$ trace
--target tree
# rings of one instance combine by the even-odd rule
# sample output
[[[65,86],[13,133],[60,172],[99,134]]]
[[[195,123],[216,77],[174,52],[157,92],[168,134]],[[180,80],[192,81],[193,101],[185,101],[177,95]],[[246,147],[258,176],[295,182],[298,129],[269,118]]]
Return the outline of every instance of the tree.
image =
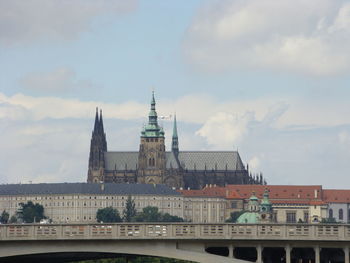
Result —
[[[237,220],[245,211],[234,211],[236,212],[232,212],[230,215],[230,219],[229,217],[226,221],[228,223],[235,223]]]
[[[160,221],[165,222],[184,222],[183,218],[176,216],[171,215],[168,213],[164,213],[166,214],[163,214],[161,219],[163,219]]]
[[[181,218],[177,216],[173,216],[168,213],[163,214],[159,212],[157,207],[148,206],[144,208],[142,212],[137,214],[133,219],[133,221],[140,222],[182,222],[185,221]]]
[[[12,215],[10,219],[10,223],[14,223],[12,224],[17,223],[18,220],[16,216],[14,215]]]
[[[3,211],[0,217],[0,221],[3,225],[4,224],[8,223],[9,217],[9,213],[4,210]]]
[[[17,212],[18,217],[20,218],[26,223],[40,222],[40,220],[46,218],[44,215],[44,207],[41,205],[37,203],[35,204],[31,201],[26,202],[28,203],[20,203],[20,208]]]
[[[96,217],[97,221],[102,223],[103,222],[109,223],[116,222],[121,222],[122,220],[117,209],[115,209],[112,207],[105,207],[107,208],[102,208],[97,210]]]
[[[125,222],[131,222],[134,216],[135,217],[137,213],[135,206],[135,203],[133,199],[132,199],[130,195],[129,195],[127,200],[126,202],[126,206],[123,212],[123,218]]]

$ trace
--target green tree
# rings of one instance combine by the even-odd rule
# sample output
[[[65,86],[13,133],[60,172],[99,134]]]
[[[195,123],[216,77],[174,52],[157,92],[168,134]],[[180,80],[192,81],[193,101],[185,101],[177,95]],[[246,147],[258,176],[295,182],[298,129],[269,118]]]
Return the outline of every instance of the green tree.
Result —
[[[17,216],[23,220],[23,222],[27,223],[40,222],[40,220],[45,218],[44,213],[44,207],[41,205],[37,203],[35,204],[31,201],[26,202],[28,203],[20,203],[20,208],[17,212]]]
[[[135,203],[131,196],[129,195],[127,200],[126,202],[126,206],[124,210],[123,211],[123,218],[125,222],[131,222],[134,217],[136,216],[137,212],[135,207]]]
[[[163,214],[159,212],[158,208],[156,207],[148,206],[144,208],[143,207],[143,211],[135,216],[132,221],[139,222],[182,222],[185,221],[181,218],[177,216],[173,216],[168,213]]]
[[[10,223],[13,223],[11,224],[17,223],[18,220],[16,216],[14,215],[12,215],[10,219]]]
[[[226,222],[231,223],[235,223],[237,220],[245,211],[234,211],[236,212],[232,212],[230,215],[230,218],[227,219]]]
[[[142,212],[140,213],[134,218],[136,222],[161,222],[161,215],[158,211],[158,207],[146,206],[148,207],[144,207]]]
[[[4,210],[3,211],[0,217],[0,221],[3,225],[4,224],[8,223],[9,217],[9,213]]]
[[[171,215],[168,213],[166,213],[162,215],[161,219],[163,219],[160,221],[165,222],[182,222],[184,221],[183,218],[176,216]]]
[[[97,210],[96,217],[98,222],[104,222],[108,223],[117,222],[121,222],[122,220],[117,209],[115,209],[112,207],[105,207],[107,208],[102,208]]]

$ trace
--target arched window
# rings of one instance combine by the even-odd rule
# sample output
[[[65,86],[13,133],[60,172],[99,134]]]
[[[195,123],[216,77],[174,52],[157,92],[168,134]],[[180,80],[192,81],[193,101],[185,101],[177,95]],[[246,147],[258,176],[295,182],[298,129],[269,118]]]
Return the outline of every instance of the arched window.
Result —
[[[333,209],[329,209],[329,218],[333,218]]]
[[[339,220],[343,220],[343,209],[339,209],[339,217],[338,215]]]

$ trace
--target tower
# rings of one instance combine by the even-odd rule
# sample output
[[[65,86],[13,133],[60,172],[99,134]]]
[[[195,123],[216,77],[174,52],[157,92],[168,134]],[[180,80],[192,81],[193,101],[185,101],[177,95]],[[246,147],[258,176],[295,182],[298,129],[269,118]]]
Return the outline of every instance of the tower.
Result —
[[[266,188],[263,195],[263,199],[261,200],[260,207],[260,217],[261,215],[260,221],[263,222],[271,222],[273,219],[273,211],[271,202],[269,200],[269,190],[267,189]]]
[[[98,108],[96,108],[96,113],[94,127],[92,134],[90,146],[89,162],[88,175],[88,182],[99,182],[104,180],[104,167],[105,165],[104,154],[107,150],[106,133],[105,135],[103,124],[102,111],[100,111],[100,117],[98,113]]]
[[[175,113],[174,118],[173,130],[172,141],[172,152],[176,155],[174,156],[178,157],[179,149],[178,141],[177,126],[176,115]]]
[[[164,141],[164,132],[162,128],[158,125],[158,121],[157,114],[155,106],[156,104],[153,91],[151,102],[151,107],[148,118],[148,123],[143,129],[141,133],[139,153],[138,178],[138,182],[143,183],[153,183],[158,184],[163,183],[164,178],[165,174],[166,162],[165,146]]]

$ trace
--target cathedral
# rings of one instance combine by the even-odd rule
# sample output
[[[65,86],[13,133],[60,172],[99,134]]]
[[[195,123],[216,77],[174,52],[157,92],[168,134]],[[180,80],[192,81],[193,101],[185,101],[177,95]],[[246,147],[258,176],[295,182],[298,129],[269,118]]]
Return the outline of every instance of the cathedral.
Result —
[[[261,175],[252,176],[244,165],[239,155],[238,151],[180,151],[179,146],[179,141],[177,129],[176,115],[174,119],[171,150],[166,152],[165,141],[165,134],[162,127],[158,123],[154,93],[152,93],[151,105],[148,117],[148,123],[141,131],[139,151],[107,151],[107,142],[103,124],[102,111],[99,114],[97,109],[91,141],[87,181],[91,182],[165,184],[172,187],[190,189],[201,189],[207,185],[225,186],[227,184],[266,184]]]

